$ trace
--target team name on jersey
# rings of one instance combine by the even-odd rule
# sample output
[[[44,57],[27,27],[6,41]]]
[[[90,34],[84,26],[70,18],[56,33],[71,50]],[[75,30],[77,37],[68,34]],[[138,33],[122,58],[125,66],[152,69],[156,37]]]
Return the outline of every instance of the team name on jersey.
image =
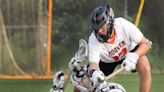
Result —
[[[122,48],[126,45],[125,41],[121,41],[118,45],[119,46],[117,46],[113,49],[108,52],[110,57],[112,57],[122,49],[120,48]]]

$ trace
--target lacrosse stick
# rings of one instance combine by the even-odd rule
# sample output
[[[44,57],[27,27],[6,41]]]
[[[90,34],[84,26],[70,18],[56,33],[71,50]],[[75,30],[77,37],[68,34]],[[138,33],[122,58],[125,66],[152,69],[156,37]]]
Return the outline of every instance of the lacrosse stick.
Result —
[[[79,48],[77,52],[76,52],[74,57],[75,61],[81,62],[87,58],[88,54],[88,46],[87,42],[83,39],[80,39],[79,42]],[[68,76],[66,81],[65,82],[63,90],[64,89],[65,91],[66,86],[68,83],[68,81],[72,73],[72,70],[71,70]]]
[[[108,76],[105,77],[105,80],[109,80],[110,79],[116,75],[124,70],[125,61],[123,61],[122,65],[121,63],[121,68],[120,68]]]
[[[79,42],[79,48],[75,55],[75,59],[78,61],[82,61],[81,62],[86,59],[86,58],[88,55],[88,47],[87,43],[84,39],[80,39]]]
[[[108,80],[112,78],[116,75],[124,70],[124,67],[122,67],[120,68],[108,76],[105,77],[105,80]]]

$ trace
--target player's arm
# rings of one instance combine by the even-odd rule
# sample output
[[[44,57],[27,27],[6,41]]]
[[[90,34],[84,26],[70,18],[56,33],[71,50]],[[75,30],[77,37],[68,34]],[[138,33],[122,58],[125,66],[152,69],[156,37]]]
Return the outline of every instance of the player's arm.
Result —
[[[124,24],[124,29],[127,29],[125,30],[124,31],[126,35],[129,39],[130,42],[133,42],[137,44],[138,46],[138,48],[134,51],[136,52],[128,52],[126,55],[124,62],[124,64],[123,64],[125,68],[124,70],[127,71],[135,70],[137,62],[139,58],[139,57],[144,55],[148,52],[151,47],[152,44],[151,41],[150,41],[144,37],[143,33],[133,24],[130,22],[124,19],[121,19],[123,26]]]
[[[99,64],[92,62],[90,62],[89,66],[89,70],[95,69],[93,70],[99,70]]]
[[[90,37],[88,43],[89,41],[88,46],[89,44],[89,50],[88,48],[89,52],[89,68],[87,69],[92,70],[94,69],[95,70],[99,70],[99,65],[100,57],[101,47],[100,49],[100,44],[96,38],[95,35],[92,34]]]
[[[129,41],[133,42],[137,44],[138,44],[139,47],[138,47],[134,53],[137,54],[138,57],[145,55],[149,50],[150,49],[152,44],[151,41],[150,41],[146,38],[145,38],[143,34],[140,30],[141,29],[139,29],[132,23],[124,19],[121,19],[121,21],[124,26],[125,31],[124,29],[126,35],[129,39]]]
[[[97,48],[95,49],[94,47],[93,49],[94,45],[91,46],[88,47],[90,47],[89,52],[89,62],[88,75],[93,83],[93,89],[97,84],[98,83],[106,78],[105,77],[105,76],[102,71],[101,72],[99,68],[100,54]]]
[[[143,36],[141,40],[138,44],[139,46],[135,52],[139,57],[145,55],[149,50],[151,48],[152,42],[147,39]]]
[[[143,36],[139,42],[138,45],[138,47],[135,52],[131,52],[127,53],[126,57],[124,61],[124,65],[123,63],[124,67],[124,70],[128,72],[131,71],[135,70],[136,69],[136,65],[139,58],[140,57],[144,55],[148,52],[151,47],[152,44],[151,41],[150,41]]]

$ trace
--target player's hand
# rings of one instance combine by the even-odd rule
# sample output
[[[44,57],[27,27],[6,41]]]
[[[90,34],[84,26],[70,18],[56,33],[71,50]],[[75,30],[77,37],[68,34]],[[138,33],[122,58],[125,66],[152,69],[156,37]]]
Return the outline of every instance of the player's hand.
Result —
[[[128,72],[130,72],[136,69],[137,59],[138,61],[139,56],[135,53],[128,53],[126,56],[124,61],[123,62],[122,67],[124,67],[124,70]]]
[[[124,71],[129,72],[130,72],[136,69],[136,64],[127,60],[124,60],[122,66],[123,68],[124,66]]]
[[[136,53],[127,53],[126,58],[125,56],[125,60],[129,61],[135,64],[136,64],[139,57]]]
[[[121,66],[123,66],[125,71],[129,72],[135,70],[136,68],[137,61],[139,57],[136,53],[128,53],[126,56],[125,60],[123,61],[123,65]]]
[[[103,81],[104,81],[105,77],[104,73],[102,71],[96,70],[95,70],[92,75],[91,79],[93,83],[93,85],[95,85]]]

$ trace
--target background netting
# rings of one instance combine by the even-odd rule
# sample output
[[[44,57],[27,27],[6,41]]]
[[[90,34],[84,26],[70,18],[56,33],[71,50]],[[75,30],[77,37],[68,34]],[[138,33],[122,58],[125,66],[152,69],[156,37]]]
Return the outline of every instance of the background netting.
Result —
[[[48,2],[47,0],[0,0],[0,75],[45,75],[47,70],[46,66],[47,60],[47,42],[48,36],[47,38],[48,30],[48,8],[47,10],[48,4],[47,6]]]

